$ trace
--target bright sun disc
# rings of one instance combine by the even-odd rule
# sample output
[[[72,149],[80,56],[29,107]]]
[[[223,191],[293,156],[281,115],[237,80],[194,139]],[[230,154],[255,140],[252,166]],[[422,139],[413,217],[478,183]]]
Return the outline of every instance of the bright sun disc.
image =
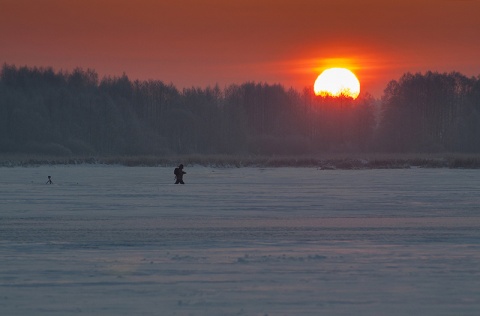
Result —
[[[331,68],[324,71],[319,75],[314,84],[314,91],[316,95],[325,96],[330,96],[334,97],[345,96],[355,99],[357,98],[360,92],[360,85],[359,81],[355,75],[349,70],[345,68]]]

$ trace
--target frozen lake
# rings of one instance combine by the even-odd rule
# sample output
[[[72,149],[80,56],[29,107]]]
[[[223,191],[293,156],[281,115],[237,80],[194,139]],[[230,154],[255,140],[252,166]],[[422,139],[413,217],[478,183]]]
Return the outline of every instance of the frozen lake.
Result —
[[[173,168],[154,168],[107,166],[44,166],[28,168],[0,168],[0,315],[351,315],[480,315],[480,170],[422,169],[378,170],[318,170],[310,168],[261,168],[218,169],[203,167],[186,167],[185,185],[173,185]],[[53,185],[45,185],[48,175],[52,175]]]

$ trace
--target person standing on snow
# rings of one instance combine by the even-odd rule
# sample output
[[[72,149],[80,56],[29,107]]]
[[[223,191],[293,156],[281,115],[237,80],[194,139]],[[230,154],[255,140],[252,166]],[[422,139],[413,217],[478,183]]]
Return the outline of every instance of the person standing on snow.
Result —
[[[176,180],[175,184],[185,184],[183,180],[183,175],[187,173],[183,171],[184,166],[182,165],[184,164],[180,164],[177,168],[174,169],[175,178]]]

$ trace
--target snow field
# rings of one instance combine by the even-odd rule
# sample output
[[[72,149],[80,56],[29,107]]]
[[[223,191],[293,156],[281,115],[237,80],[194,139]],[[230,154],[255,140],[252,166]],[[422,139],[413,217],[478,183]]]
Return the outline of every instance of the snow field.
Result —
[[[0,187],[0,311],[2,315],[372,315],[478,315],[480,307],[480,222],[478,184],[480,170],[423,169],[381,170],[318,170],[306,168],[258,169],[254,168],[222,169],[187,167],[186,185],[173,185],[173,168],[133,168],[113,166],[44,166],[35,168],[3,168]],[[53,185],[45,185],[48,175],[52,175]]]

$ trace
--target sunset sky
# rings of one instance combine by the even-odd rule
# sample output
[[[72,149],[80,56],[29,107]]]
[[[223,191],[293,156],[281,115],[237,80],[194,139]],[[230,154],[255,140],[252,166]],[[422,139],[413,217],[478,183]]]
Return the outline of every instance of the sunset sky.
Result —
[[[306,87],[313,88],[314,81],[323,69],[331,67],[347,67],[357,75],[362,85],[361,90],[380,98],[387,83],[407,72],[423,72],[429,70],[443,72],[457,71],[469,76],[478,76],[480,72],[480,0],[288,0],[50,0],[0,0],[0,62],[20,66],[50,66],[57,70],[71,70],[77,67],[94,69],[101,75],[119,76],[125,73],[132,79],[158,79],[181,88],[195,86],[201,87],[218,84],[222,87],[230,84],[250,81],[282,84],[300,91]]]

